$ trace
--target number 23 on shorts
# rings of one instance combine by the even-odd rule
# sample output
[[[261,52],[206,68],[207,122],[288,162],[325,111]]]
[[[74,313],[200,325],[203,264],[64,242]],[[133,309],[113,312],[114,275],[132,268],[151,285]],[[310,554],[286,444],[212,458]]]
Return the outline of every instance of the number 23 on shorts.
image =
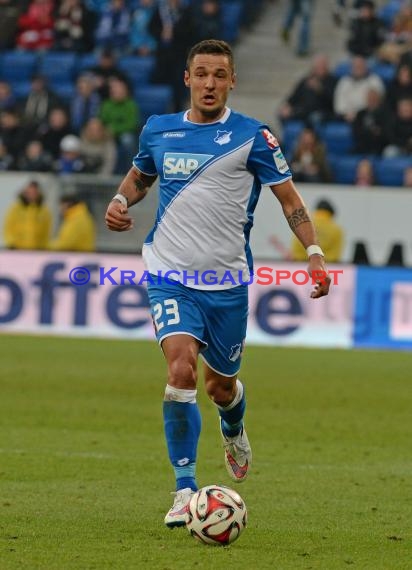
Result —
[[[153,307],[153,318],[156,330],[158,333],[165,325],[175,325],[180,323],[180,317],[178,305],[177,300],[172,298],[170,299],[166,299],[161,303],[156,303]]]

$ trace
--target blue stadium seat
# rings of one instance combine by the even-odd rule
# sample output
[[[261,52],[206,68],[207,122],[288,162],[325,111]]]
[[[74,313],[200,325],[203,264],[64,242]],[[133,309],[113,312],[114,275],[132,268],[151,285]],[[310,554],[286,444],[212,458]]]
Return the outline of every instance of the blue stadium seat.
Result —
[[[230,43],[234,43],[238,38],[240,31],[240,26],[242,18],[243,6],[243,0],[223,0],[221,3],[221,13],[222,39]]]
[[[377,161],[375,168],[377,183],[382,186],[402,186],[405,168],[412,167],[412,157],[397,157],[395,158],[383,158]]]
[[[349,153],[353,146],[352,128],[350,124],[334,121],[325,124],[320,129],[319,135],[326,147],[328,153],[341,155]]]
[[[354,184],[355,181],[357,168],[360,161],[365,158],[371,158],[361,155],[352,155],[348,156],[328,156],[330,166],[334,176],[334,181],[339,184]]]
[[[38,60],[37,54],[27,52],[11,51],[3,53],[1,64],[1,72],[0,74],[3,79],[10,82],[25,81],[29,81],[36,71]]]
[[[151,56],[125,56],[118,59],[118,66],[130,79],[137,89],[140,85],[144,86],[150,83],[151,75],[156,63],[155,57]]]
[[[75,53],[67,52],[48,52],[43,55],[39,64],[39,72],[55,84],[59,82],[65,83],[73,81],[76,69],[77,69],[77,56]]]
[[[167,85],[149,85],[151,86],[140,87],[135,90],[135,97],[140,109],[141,117],[141,122],[144,123],[150,115],[157,114],[162,114],[170,112],[173,96],[172,88]]]
[[[88,53],[78,56],[78,57],[76,69],[77,74],[79,74],[83,71],[94,67],[98,64],[98,58],[97,54],[93,53]]]
[[[26,99],[29,94],[31,90],[31,82],[26,80],[26,81],[11,82],[10,84],[12,89],[12,91],[15,96],[18,100],[21,100]]]
[[[286,157],[289,159],[294,149],[295,144],[299,136],[305,125],[303,121],[292,120],[286,121],[283,125],[283,131],[282,138],[281,147]]]
[[[334,73],[335,77],[340,78],[347,75],[350,75],[351,71],[351,65],[352,67],[351,61],[347,60],[343,60],[337,64],[336,65],[333,70],[333,75]]]
[[[394,78],[396,74],[396,66],[389,63],[380,62],[376,62],[370,67],[371,71],[377,75],[386,83],[390,83]]]
[[[404,2],[404,0],[392,0],[387,3],[378,10],[378,17],[383,20],[386,26],[390,28],[393,22],[395,15],[398,13]]]
[[[369,66],[370,71],[376,74],[386,83],[390,82],[394,78],[396,71],[396,67],[389,63],[381,62],[377,61]],[[336,65],[333,70],[333,73],[338,79],[344,76],[350,75],[352,65],[350,60],[343,60]]]
[[[51,89],[56,95],[66,103],[69,103],[73,97],[75,93],[75,84],[72,82],[59,82],[61,81],[55,82],[51,81],[49,84]]]

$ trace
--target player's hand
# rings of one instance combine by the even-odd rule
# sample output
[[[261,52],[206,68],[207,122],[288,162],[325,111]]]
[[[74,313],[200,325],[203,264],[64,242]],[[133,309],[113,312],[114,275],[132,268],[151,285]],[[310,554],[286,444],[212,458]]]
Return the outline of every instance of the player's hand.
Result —
[[[308,270],[309,274],[314,282],[314,289],[311,293],[310,297],[315,299],[323,296],[328,295],[331,281],[331,279],[326,268],[323,256],[317,255],[312,255],[309,259],[309,263]]]
[[[129,230],[133,228],[133,220],[128,214],[128,210],[126,206],[125,206],[117,200],[112,200],[109,204],[106,213],[105,217],[105,221],[106,225],[109,230],[114,231],[120,232]]]

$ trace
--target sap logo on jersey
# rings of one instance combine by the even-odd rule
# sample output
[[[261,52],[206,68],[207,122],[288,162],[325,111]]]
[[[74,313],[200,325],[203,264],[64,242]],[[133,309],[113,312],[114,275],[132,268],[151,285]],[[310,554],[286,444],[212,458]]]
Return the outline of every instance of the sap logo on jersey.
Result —
[[[178,153],[166,152],[164,155],[163,167],[164,177],[166,179],[171,179],[186,180],[210,159],[214,155],[185,153]]]

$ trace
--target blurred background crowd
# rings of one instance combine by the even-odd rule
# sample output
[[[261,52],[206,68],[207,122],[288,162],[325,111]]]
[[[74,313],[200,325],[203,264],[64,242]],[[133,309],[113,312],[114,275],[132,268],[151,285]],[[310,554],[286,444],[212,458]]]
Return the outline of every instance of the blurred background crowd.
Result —
[[[269,0],[75,0],[0,0],[0,170],[11,170],[68,173],[124,174],[136,150],[137,136],[149,114],[182,110],[187,103],[182,78],[188,47],[203,38],[217,37],[235,44],[245,28],[251,28]],[[282,127],[281,137],[283,149],[291,162],[297,181],[410,185],[412,176],[408,161],[412,150],[412,3],[408,0],[393,0],[377,5],[371,0],[337,0],[331,10],[334,25],[347,27],[347,59],[332,67],[326,55],[311,51],[311,21],[315,7],[314,0],[288,0],[280,29],[282,40],[288,44],[295,21],[301,19],[296,52],[299,57],[313,56],[305,75],[299,78],[291,92],[287,93],[278,114]]]
[[[242,27],[252,26],[265,2],[257,0],[192,0],[0,0],[0,169],[42,172],[120,174],[127,170],[136,151],[138,133],[150,114],[182,110],[186,103],[186,90],[182,80],[188,48],[199,40],[214,37],[235,43]]]
[[[392,0],[378,6],[371,0],[356,0],[351,3],[337,0],[332,13],[335,26],[347,26],[346,57],[333,67],[325,53],[314,54],[307,73],[299,80],[280,106],[279,119],[283,127],[283,148],[291,163],[297,181],[326,183],[331,182],[369,186],[376,185],[412,187],[412,3],[408,1]],[[310,1],[289,2],[292,13],[304,5],[309,10],[302,28],[310,26],[310,10],[315,4]],[[299,39],[298,56],[307,55],[310,36],[306,31],[303,47]],[[289,41],[288,28],[284,27],[282,33],[283,41]]]
[[[114,188],[111,175],[124,175],[137,151],[139,132],[150,114],[179,111],[187,107],[187,92],[182,80],[188,48],[196,42],[209,37],[224,39],[234,46],[238,67],[242,67],[238,89],[234,93],[234,108],[244,111],[236,98],[242,84],[247,59],[251,76],[274,55],[263,51],[255,60],[260,45],[268,45],[267,38],[259,38],[259,24],[270,14],[277,19],[271,23],[271,34],[278,46],[275,63],[265,79],[268,83],[277,77],[278,100],[272,99],[270,115],[264,120],[276,132],[297,182],[324,184],[345,184],[363,188],[385,186],[412,188],[412,0],[335,0],[328,2],[309,0],[0,0],[0,172],[54,173],[67,180],[72,175],[98,175],[104,201]],[[320,11],[327,9],[329,46],[336,36],[341,56],[336,62],[326,50],[318,49],[319,42],[313,31]],[[17,197],[17,204],[23,208],[33,204],[42,205],[42,188],[32,189],[33,178]],[[248,95],[246,112],[259,118],[260,96],[266,93],[264,82],[256,85],[256,97]],[[70,217],[82,201],[72,194],[69,202],[59,206],[63,219]],[[282,70],[285,49],[300,63],[298,74]],[[14,219],[10,213],[3,239],[7,247],[45,248],[44,238],[37,246],[14,246],[8,236]],[[102,217],[102,206],[94,196],[93,215]],[[250,38],[259,46],[251,55],[242,46],[250,45]],[[95,247],[95,238],[83,240],[89,251]],[[82,193],[81,183],[67,189]],[[330,217],[332,205],[321,215]]]

